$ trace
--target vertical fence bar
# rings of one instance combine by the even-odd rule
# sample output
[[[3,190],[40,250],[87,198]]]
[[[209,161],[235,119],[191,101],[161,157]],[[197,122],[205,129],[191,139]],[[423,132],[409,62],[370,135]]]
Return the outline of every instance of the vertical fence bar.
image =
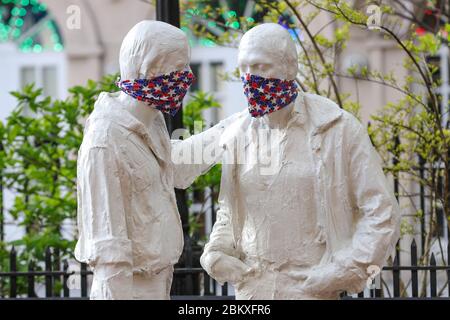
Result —
[[[28,297],[36,297],[35,290],[35,278],[34,274],[32,274],[34,271],[34,262],[32,261],[31,260],[28,266],[28,271],[29,273],[27,277],[27,291]]]
[[[375,280],[376,287],[375,290],[375,297],[380,298],[383,296],[382,287],[382,273],[383,275],[382,268],[380,272],[377,276]]]
[[[221,295],[223,296],[227,296],[228,294],[228,283],[224,283],[224,285],[222,285],[221,291]]]
[[[68,272],[68,268],[69,268],[67,260],[64,260],[63,265],[63,273],[64,271],[63,280],[63,297],[69,297],[70,295],[70,291],[67,283],[69,278]]]
[[[54,248],[53,253],[53,270],[55,271],[59,271],[61,270],[60,261],[60,252],[59,248]],[[54,275],[53,280],[53,295],[56,297],[60,297],[61,294],[60,289],[56,289],[60,286],[57,285],[61,282],[61,276],[59,275]]]
[[[399,265],[399,254],[397,251],[393,264],[393,293],[394,297],[399,297],[400,295],[400,270],[398,269]]]
[[[436,269],[436,262],[435,257],[433,252],[430,259],[430,296],[432,297],[436,297],[437,295],[437,288]]]
[[[17,276],[14,274],[17,270],[17,254],[14,246],[13,246],[10,252],[10,270],[13,274],[10,275],[10,297],[14,299],[17,295]]]
[[[81,297],[87,297],[87,264],[85,263],[81,263],[80,268],[81,289]]]
[[[52,271],[52,264],[51,249],[48,247],[45,252],[45,270],[47,274],[45,276],[45,291],[46,297],[52,297],[52,276],[50,272]]]
[[[411,268],[411,273],[412,297],[418,297],[418,273],[417,269]],[[415,239],[414,238],[411,244],[411,266],[415,268],[418,264],[417,255],[417,247]]]
[[[376,288],[371,288],[369,293],[371,298],[375,298],[376,296]],[[375,283],[375,279],[372,280],[372,285],[376,284]]]
[[[189,235],[188,234],[185,238],[185,263],[184,267],[189,269],[192,268],[193,264],[193,260],[192,243],[191,239]],[[193,281],[194,277],[192,272],[188,272],[185,276],[185,289],[186,291],[182,294],[186,294],[190,295],[194,294],[193,289]]]
[[[203,273],[204,285],[204,295],[206,296],[211,295],[211,291],[210,288],[211,284],[209,275],[205,272]]]
[[[420,218],[421,230],[421,253],[423,254],[424,250],[425,240],[425,191],[424,186],[422,181],[424,180],[425,176],[425,171],[424,169],[425,165],[425,161],[419,154],[419,173],[421,181],[420,186],[420,208],[422,212],[422,214]]]

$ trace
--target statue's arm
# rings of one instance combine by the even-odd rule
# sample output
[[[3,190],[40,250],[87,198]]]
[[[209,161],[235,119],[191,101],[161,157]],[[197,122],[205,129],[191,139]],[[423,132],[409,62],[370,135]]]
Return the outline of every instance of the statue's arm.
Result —
[[[345,139],[343,152],[349,156],[345,175],[348,179],[346,181],[352,204],[359,213],[348,212],[356,215],[355,227],[351,241],[334,254],[333,261],[329,264],[313,269],[306,280],[305,287],[314,294],[320,296],[325,296],[330,293],[335,294],[344,291],[351,293],[357,293],[363,290],[369,276],[368,267],[373,266],[382,268],[388,256],[392,253],[399,236],[400,211],[398,205],[382,169],[381,162],[377,153],[371,142],[366,130],[356,119],[352,119],[344,134]]]
[[[94,270],[94,275],[91,298],[96,299],[132,299],[132,255],[131,242],[128,237],[121,185],[121,174],[119,162],[114,152],[106,147],[92,147],[79,159],[78,168],[79,200],[80,232],[83,232],[85,241],[90,248],[89,263]]]
[[[400,210],[390,185],[384,174],[379,156],[372,144],[366,129],[355,119],[353,123],[355,127],[348,152],[350,158],[348,171],[349,175],[350,191],[352,201],[359,212],[359,216],[353,236],[351,245],[348,249],[337,255],[337,261],[342,267],[352,271],[362,279],[361,287],[369,275],[367,269],[370,265],[382,268],[388,256],[392,254],[399,238]]]
[[[189,187],[197,177],[209,171],[215,164],[220,163],[224,150],[220,144],[222,135],[226,129],[238,119],[243,117],[245,114],[241,112],[232,115],[210,128],[198,134],[193,135],[184,140],[171,139],[172,149],[172,161],[174,165],[174,183],[176,188],[185,189]]]

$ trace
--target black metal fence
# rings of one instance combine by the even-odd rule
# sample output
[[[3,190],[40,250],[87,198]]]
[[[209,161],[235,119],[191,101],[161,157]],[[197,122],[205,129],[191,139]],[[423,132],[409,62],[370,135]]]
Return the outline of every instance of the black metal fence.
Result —
[[[75,262],[77,269],[69,268],[69,261],[60,259],[59,251],[48,248],[45,253],[44,261],[38,262],[30,262],[25,271],[21,271],[17,264],[17,252],[12,248],[9,255],[9,270],[0,272],[0,282],[3,299],[34,299],[38,298],[51,299],[87,299],[92,273],[84,263]],[[415,240],[411,242],[410,265],[400,265],[400,256],[398,251],[392,265],[384,267],[377,277],[373,279],[371,288],[355,296],[342,295],[342,299],[367,299],[380,298],[387,299],[410,298],[414,299],[421,298],[435,299],[439,298],[450,299],[450,266],[441,259],[437,263],[434,252],[430,254],[429,264],[423,266],[418,259],[418,252]],[[200,299],[234,299],[228,295],[227,285],[220,286],[198,265],[193,262],[198,260],[201,249],[187,246],[180,263],[184,267],[176,266],[171,294],[173,299],[191,298]],[[447,256],[450,252],[450,245],[446,245]]]
[[[59,249],[46,248],[44,261],[39,262],[31,261],[25,269],[18,266],[17,252],[13,246],[9,253],[9,271],[0,271],[0,299],[87,299],[89,295],[89,288],[93,274],[85,263],[80,263],[71,258],[71,262],[64,258],[61,262]],[[228,294],[228,285],[219,286],[200,266],[188,263],[193,261],[192,257],[196,254],[198,262],[199,254],[192,253],[192,247],[188,246],[179,264],[175,267],[171,293],[172,298],[177,299],[183,298],[212,299],[232,299]],[[182,263],[186,267],[180,267]]]
[[[441,257],[439,264],[433,251],[429,256],[428,265],[423,265],[418,258],[418,249],[415,241],[413,238],[410,248],[410,265],[400,265],[400,252],[397,250],[394,260],[392,265],[383,267],[377,278],[374,278],[371,285],[367,285],[370,289],[360,293],[356,297],[345,296],[346,299],[351,298],[375,298],[400,299],[408,298],[413,299],[422,298],[435,299],[439,298],[450,299],[450,266],[445,257]],[[446,247],[447,260],[450,256],[450,242]]]

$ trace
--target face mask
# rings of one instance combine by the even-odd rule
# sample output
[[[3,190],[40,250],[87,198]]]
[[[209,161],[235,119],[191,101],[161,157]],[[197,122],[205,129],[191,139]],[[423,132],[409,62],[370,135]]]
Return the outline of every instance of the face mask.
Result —
[[[187,91],[194,79],[193,73],[189,70],[182,71],[177,71],[162,75],[149,79],[119,80],[115,84],[124,92],[137,100],[142,101],[152,106],[161,111],[174,116],[178,111],[181,108],[183,99]]]
[[[246,95],[248,102],[248,108],[252,117],[260,117],[266,114],[268,114],[280,109],[288,105],[295,100],[298,94],[297,89],[297,85],[294,80],[286,80],[271,78],[266,78],[248,73],[241,77],[244,88],[244,94]]]

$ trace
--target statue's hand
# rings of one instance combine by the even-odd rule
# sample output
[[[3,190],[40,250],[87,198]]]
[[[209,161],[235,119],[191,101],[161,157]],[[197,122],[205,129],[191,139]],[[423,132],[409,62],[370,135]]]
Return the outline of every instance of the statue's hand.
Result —
[[[249,266],[244,263],[240,260],[232,256],[225,255],[221,255],[221,256],[215,264],[213,270],[214,268],[214,274],[215,278],[219,279],[223,279],[224,281],[228,281],[229,283],[234,284],[241,282],[244,278],[246,276],[252,273],[253,269]]]
[[[309,295],[319,298],[324,299],[334,299],[338,297],[340,291],[344,290],[343,286],[342,288],[343,281],[342,277],[346,278],[344,273],[343,275],[343,270],[340,270],[338,266],[334,262],[326,265],[314,268],[305,274],[303,286],[303,291]]]

